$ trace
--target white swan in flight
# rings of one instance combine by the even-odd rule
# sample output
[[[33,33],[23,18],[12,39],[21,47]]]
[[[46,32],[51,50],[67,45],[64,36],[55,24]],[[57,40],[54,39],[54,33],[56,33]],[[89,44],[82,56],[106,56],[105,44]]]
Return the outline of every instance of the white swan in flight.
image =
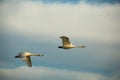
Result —
[[[43,56],[43,54],[33,54],[29,52],[23,52],[19,53],[16,57],[15,55],[15,58],[20,58],[27,63],[28,67],[32,67],[32,63],[30,57],[31,56]]]
[[[69,38],[65,36],[61,36],[60,38],[62,39],[62,43],[63,45],[62,46],[58,46],[58,48],[66,49],[77,48],[75,47],[81,48],[85,48],[87,46],[79,45],[74,45],[70,42]]]

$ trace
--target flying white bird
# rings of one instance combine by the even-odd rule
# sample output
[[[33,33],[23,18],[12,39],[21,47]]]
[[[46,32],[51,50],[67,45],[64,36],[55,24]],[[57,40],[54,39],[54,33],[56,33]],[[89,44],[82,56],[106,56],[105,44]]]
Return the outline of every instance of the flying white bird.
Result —
[[[69,38],[65,36],[61,36],[60,38],[62,39],[62,43],[63,45],[62,46],[58,46],[58,48],[66,49],[77,48],[75,47],[81,48],[85,48],[87,46],[79,45],[74,45],[70,42]]]
[[[23,52],[19,53],[16,57],[15,55],[15,58],[20,58],[27,63],[28,67],[32,67],[32,63],[30,57],[31,56],[43,56],[43,54],[33,54],[29,52]]]

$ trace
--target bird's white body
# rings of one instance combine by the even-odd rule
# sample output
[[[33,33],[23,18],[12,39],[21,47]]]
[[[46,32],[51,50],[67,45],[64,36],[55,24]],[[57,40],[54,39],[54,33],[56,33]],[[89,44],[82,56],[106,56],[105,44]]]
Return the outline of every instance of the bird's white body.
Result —
[[[29,67],[32,67],[32,63],[30,57],[31,56],[43,56],[43,54],[33,54],[29,52],[23,52],[19,53],[16,57],[15,55],[15,58],[20,58],[24,61],[26,62]]]
[[[83,48],[87,47],[82,45],[76,46],[78,45],[73,45],[70,41],[68,37],[64,36],[59,37],[63,40],[62,41],[63,45],[58,47],[58,48],[69,49],[78,47],[79,48]]]

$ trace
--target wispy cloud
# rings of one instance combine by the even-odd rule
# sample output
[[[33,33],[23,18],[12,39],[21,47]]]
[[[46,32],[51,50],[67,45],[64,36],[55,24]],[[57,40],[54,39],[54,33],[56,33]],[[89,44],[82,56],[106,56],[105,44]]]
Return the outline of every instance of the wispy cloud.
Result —
[[[27,80],[25,79],[30,80],[34,80],[32,79],[37,80],[54,80],[58,79],[56,80],[62,80],[60,79],[65,80],[119,80],[119,77],[117,76],[111,75],[113,76],[107,76],[100,74],[94,73],[84,72],[70,71],[62,69],[58,69],[45,67],[34,67],[30,68],[26,67],[22,66],[24,67],[20,67],[15,69],[0,69],[0,74],[1,74],[0,78],[3,80],[10,80],[10,79],[14,80],[18,79],[16,80]]]

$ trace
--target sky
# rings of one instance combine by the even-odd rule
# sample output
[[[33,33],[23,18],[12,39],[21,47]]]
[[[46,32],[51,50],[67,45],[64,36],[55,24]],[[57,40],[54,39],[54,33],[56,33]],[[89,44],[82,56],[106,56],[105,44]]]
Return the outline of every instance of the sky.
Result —
[[[0,58],[0,80],[120,80],[120,36],[119,38],[120,30],[120,0],[0,0]],[[19,59],[15,59],[14,56],[23,51],[27,51],[32,53],[36,53],[44,54],[44,57],[31,57],[32,63],[32,68],[27,67],[26,63]],[[78,45],[85,45],[88,47],[81,49],[83,48],[77,48],[66,50],[57,48],[60,45],[62,45],[61,39],[59,37],[62,36],[68,36],[73,44]]]

